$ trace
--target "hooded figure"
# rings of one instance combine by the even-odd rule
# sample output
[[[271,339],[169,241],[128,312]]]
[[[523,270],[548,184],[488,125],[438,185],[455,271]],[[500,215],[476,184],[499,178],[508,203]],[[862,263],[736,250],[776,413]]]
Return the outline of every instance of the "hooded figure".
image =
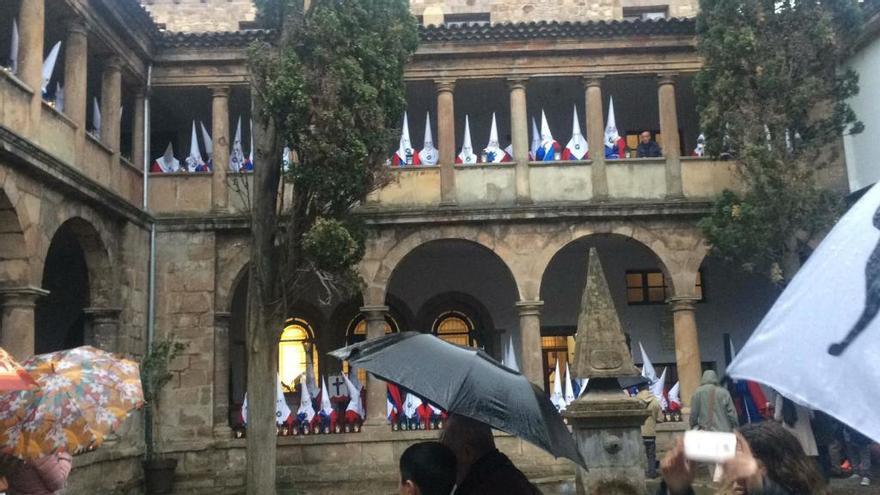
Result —
[[[13,22],[10,48],[9,61],[8,61],[10,70],[13,74],[17,74],[18,66],[18,57],[20,40],[17,21],[14,17]]]
[[[60,41],[54,45],[49,54],[44,61],[42,68],[41,90],[43,98],[47,98],[48,88],[55,68],[61,45]]]
[[[565,410],[567,405],[565,401],[562,385],[562,375],[560,371],[559,361],[557,358],[555,371],[554,375],[553,388],[550,398],[551,403],[555,405],[558,411],[561,412]]]
[[[250,140],[250,147],[248,157],[244,161],[242,168],[245,171],[253,171],[255,163],[254,160],[254,150],[255,148],[254,143],[253,120],[251,119],[249,124]]]
[[[691,428],[710,431],[727,432],[732,432],[737,423],[737,416],[733,401],[728,391],[719,385],[719,381],[714,370],[707,370],[702,374],[701,384],[696,390],[691,401],[691,409],[690,424]]]
[[[511,158],[505,150],[501,149],[499,142],[497,128],[495,113],[493,111],[489,140],[487,145],[483,151],[483,161],[486,163],[499,163],[511,161]]]
[[[697,157],[703,157],[705,152],[705,136],[701,133],[698,137],[696,146],[692,153],[692,156]]]
[[[208,159],[205,163],[208,171],[213,170],[213,163],[212,159],[213,155],[213,142],[210,135],[203,122],[199,121],[203,142]]]
[[[315,416],[315,412],[310,393],[307,384],[305,374],[301,378],[301,399],[296,418],[298,427],[303,434],[308,434],[311,429],[311,424]]]
[[[404,418],[406,429],[414,430],[419,428],[419,423],[418,410],[422,403],[421,399],[411,392],[407,392],[403,408]]]
[[[201,155],[198,143],[195,120],[193,121],[191,131],[190,154],[185,160],[188,172],[192,173],[199,172],[207,172],[207,167]]]
[[[661,410],[665,411],[668,407],[668,403],[664,393],[665,384],[666,380],[666,368],[664,368],[663,371],[658,379],[650,385],[650,390],[657,399],[660,405]]]
[[[345,428],[346,432],[353,431],[359,431],[365,415],[360,389],[357,388],[344,373],[343,376],[350,398],[350,400],[346,408],[345,417]]]
[[[583,160],[589,158],[588,149],[589,149],[587,141],[582,134],[579,122],[576,105],[574,107],[572,130],[572,136],[562,153],[562,160]]]
[[[410,139],[408,124],[408,117],[406,111],[403,119],[402,132],[398,149],[392,157],[392,166],[417,166],[421,164],[418,150],[413,149]]]
[[[172,173],[180,171],[180,162],[174,157],[172,144],[169,142],[164,154],[160,157],[154,160],[155,161],[151,164],[150,173]]]
[[[320,399],[320,409],[311,422],[313,432],[329,433],[335,430],[337,419],[337,414],[332,405],[327,387],[325,378],[322,377],[322,383]]]
[[[64,92],[64,87],[60,82],[56,82],[55,99],[55,108],[60,112],[64,112],[65,99]]]
[[[101,135],[102,121],[102,117],[101,113],[100,106],[96,97],[93,97],[92,127],[91,133],[100,140]]]
[[[239,116],[237,124],[232,147],[229,159],[229,169],[233,172],[239,172],[244,169],[245,159],[242,146],[241,125],[241,117]]]
[[[529,154],[531,160],[536,160],[537,151],[541,144],[540,133],[534,117],[532,117],[532,138],[530,147]]]
[[[277,375],[276,386],[276,424],[283,424],[291,415],[291,411],[285,399],[280,375]],[[247,402],[247,393],[245,393],[241,411],[242,419],[243,424],[247,424],[247,413],[248,409]]]
[[[643,362],[642,372],[642,376],[646,378],[650,383],[654,383],[658,378],[655,370],[652,363],[645,350],[641,342],[639,342],[639,346]]]
[[[542,109],[541,124],[541,140],[540,145],[536,151],[536,161],[552,161],[556,160],[556,153],[560,153],[560,145],[553,137],[548,124],[544,111]]]
[[[455,161],[456,164],[467,164],[469,165],[476,164],[478,160],[477,156],[474,154],[473,149],[469,125],[469,118],[466,114],[465,121],[465,125],[462,148]]]
[[[401,420],[404,404],[400,391],[397,385],[388,382],[387,386],[386,403],[387,417],[392,426],[395,431],[399,428],[399,424]]]
[[[432,166],[438,164],[439,152],[434,145],[431,128],[430,114],[426,112],[426,117],[424,137],[423,148],[418,154],[418,157],[421,164]]]
[[[604,140],[605,153],[606,159],[617,159],[626,157],[626,146],[625,142],[618,133],[612,98],[609,98],[609,109],[607,122],[605,131]]]
[[[670,412],[676,413],[681,411],[680,386],[680,382],[676,382],[673,386],[668,392],[668,407]]]
[[[505,366],[515,371],[519,371],[518,363],[516,359],[515,350],[512,338],[510,335],[505,358],[504,357],[503,363]]]
[[[572,403],[576,398],[572,381],[570,373],[570,368],[568,363],[566,363],[565,371],[564,384],[564,398],[566,405],[566,407]]]

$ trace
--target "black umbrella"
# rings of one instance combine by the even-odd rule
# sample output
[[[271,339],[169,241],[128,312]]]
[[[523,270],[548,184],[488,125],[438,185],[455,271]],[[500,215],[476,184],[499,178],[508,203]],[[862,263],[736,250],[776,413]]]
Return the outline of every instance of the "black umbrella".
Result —
[[[370,372],[382,379],[402,386],[425,398],[447,411],[469,417],[526,440],[557,457],[565,457],[585,467],[574,440],[556,409],[541,389],[532,384],[521,374],[503,366],[482,351],[450,344],[432,335],[413,332],[403,332],[365,341],[333,351],[330,355]]]

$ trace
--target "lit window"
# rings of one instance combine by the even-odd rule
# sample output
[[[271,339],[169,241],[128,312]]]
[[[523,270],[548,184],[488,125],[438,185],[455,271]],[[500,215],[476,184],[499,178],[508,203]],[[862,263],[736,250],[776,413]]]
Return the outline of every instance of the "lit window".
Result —
[[[474,326],[470,318],[459,312],[451,311],[443,314],[435,320],[434,327],[434,333],[440,338],[450,343],[462,346],[474,346],[472,333]]]
[[[279,375],[283,385],[290,391],[295,388],[301,375],[305,372],[307,363],[306,352],[307,347],[312,350],[313,367],[317,367],[318,354],[312,343],[313,334],[309,325],[306,321],[295,318],[288,321],[288,325],[284,328],[279,341],[279,360],[278,365]]]
[[[665,279],[663,273],[659,271],[628,271],[626,274],[626,281],[627,301],[629,305],[648,304],[664,304],[666,300],[666,288]]]
[[[350,322],[347,334],[346,345],[350,345],[366,340],[366,321],[361,314],[359,315]],[[399,331],[396,321],[389,316],[385,320],[384,333],[387,334],[394,333]],[[367,376],[366,370],[358,369],[358,379],[361,384],[366,384]],[[349,364],[345,360],[342,365],[342,372],[347,375],[349,371]]]
[[[569,361],[569,344],[573,341],[572,337],[566,336],[541,336],[545,390],[550,390],[555,376],[555,370],[557,359],[560,364],[561,370],[563,374],[565,363]],[[573,344],[570,349],[573,351]]]

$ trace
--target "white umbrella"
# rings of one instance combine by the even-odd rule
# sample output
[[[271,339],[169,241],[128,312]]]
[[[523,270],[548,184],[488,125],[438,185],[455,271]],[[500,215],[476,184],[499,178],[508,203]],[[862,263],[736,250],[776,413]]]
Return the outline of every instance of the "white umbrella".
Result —
[[[822,242],[790,283],[728,368],[728,374],[734,378],[752,380],[768,385],[794,401],[825,412],[880,442],[880,415],[876,404],[880,393],[880,367],[876,358],[880,353],[880,243],[880,186],[874,185],[843,217]]]

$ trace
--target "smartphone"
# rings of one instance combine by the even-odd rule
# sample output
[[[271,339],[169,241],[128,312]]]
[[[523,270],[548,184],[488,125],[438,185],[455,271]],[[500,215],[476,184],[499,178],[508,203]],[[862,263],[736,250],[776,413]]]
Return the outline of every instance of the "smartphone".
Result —
[[[704,462],[721,463],[731,459],[735,456],[737,439],[733,433],[716,432],[691,430],[686,432],[684,436],[684,449],[685,457],[693,461]]]

